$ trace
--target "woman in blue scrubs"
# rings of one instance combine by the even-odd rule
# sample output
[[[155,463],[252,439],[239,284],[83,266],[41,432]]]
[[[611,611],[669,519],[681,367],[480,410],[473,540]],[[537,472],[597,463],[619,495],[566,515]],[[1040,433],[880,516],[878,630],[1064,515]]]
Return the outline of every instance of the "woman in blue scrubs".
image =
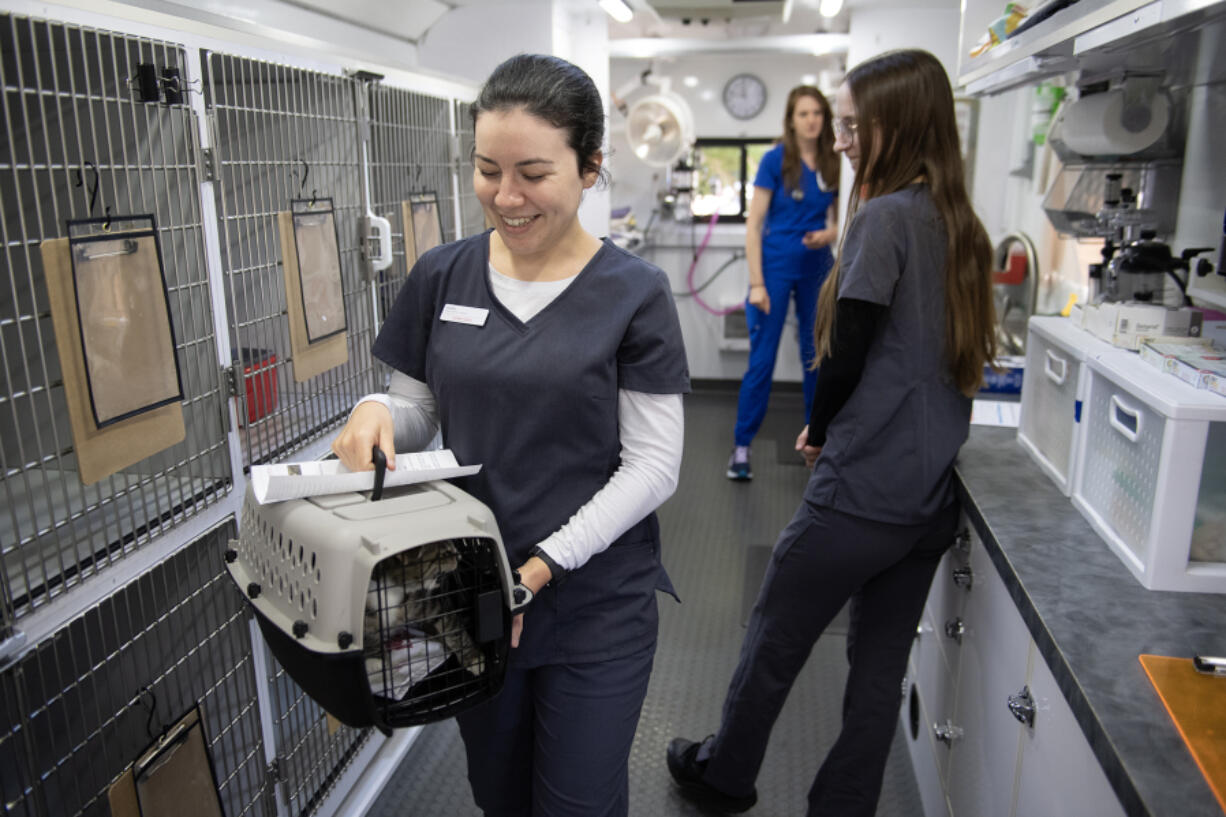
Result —
[[[837,239],[838,158],[833,149],[834,137],[829,103],[817,87],[799,86],[792,89],[786,102],[783,139],[760,159],[746,223],[746,250],[750,287],[745,307],[750,343],[749,363],[740,388],[733,450],[727,469],[728,478],[742,482],[751,479],[750,447],[764,419],[769,400],[778,350],[791,298],[795,302],[806,417],[812,404],[815,383],[813,338],[808,328],[813,325],[818,293],[834,260],[830,247]]]
[[[968,434],[972,400],[996,351],[990,275],[993,250],[966,192],[951,86],[942,64],[927,51],[911,50],[886,53],[852,68],[838,92],[837,147],[856,169],[847,227],[837,265],[821,291],[815,332],[821,367],[810,421],[795,444],[813,470],[797,511],[777,541],[751,616],[717,731],[703,741],[674,738],[667,751],[668,768],[687,797],[726,812],[744,811],[756,802],[755,782],[774,723],[818,636],[850,598],[849,663],[840,734],[816,774],[808,799],[807,817],[873,817],[900,705],[899,691],[915,632],[938,561],[954,539],[959,510],[954,492],[954,460]]]
[[[456,483],[490,507],[528,604],[513,620],[511,657],[503,689],[495,698],[457,716],[466,751],[474,800],[489,817],[624,817],[628,811],[628,759],[653,661],[657,631],[656,591],[673,592],[660,561],[660,536],[654,511],[676,488],[683,436],[682,394],[689,390],[687,363],[668,279],[661,270],[584,230],[577,216],[582,195],[602,178],[603,108],[599,92],[584,71],[557,57],[521,54],[496,67],[471,109],[474,125],[474,189],[493,231],[433,249],[418,259],[375,342],[372,353],[393,368],[390,391],[361,401],[332,447],[349,469],[370,469],[372,445],[380,446],[391,464],[396,450],[420,449],[439,431],[462,464],[482,464],[481,472]]]

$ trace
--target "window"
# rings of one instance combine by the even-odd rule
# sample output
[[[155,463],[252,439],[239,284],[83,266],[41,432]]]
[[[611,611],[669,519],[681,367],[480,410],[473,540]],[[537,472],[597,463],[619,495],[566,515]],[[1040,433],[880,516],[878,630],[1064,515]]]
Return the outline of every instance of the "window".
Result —
[[[691,212],[695,220],[708,220],[716,212],[720,221],[744,222],[753,193],[753,183],[761,156],[774,145],[774,141],[769,139],[697,139],[693,154],[694,177]]]

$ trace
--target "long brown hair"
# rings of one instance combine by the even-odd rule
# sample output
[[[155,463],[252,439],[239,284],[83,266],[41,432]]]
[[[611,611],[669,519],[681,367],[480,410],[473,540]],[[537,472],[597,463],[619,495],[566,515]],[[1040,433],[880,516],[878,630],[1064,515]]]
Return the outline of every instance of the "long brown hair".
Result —
[[[792,121],[796,105],[800,98],[807,96],[813,98],[818,104],[823,117],[823,124],[817,140],[817,169],[827,189],[837,188],[840,168],[838,155],[834,152],[833,114],[829,102],[818,88],[802,84],[791,90],[786,101],[782,142],[784,149],[782,164],[782,173],[785,189],[794,190],[800,186],[802,161],[798,141]]]
[[[855,103],[859,158],[843,235],[862,201],[898,191],[922,176],[945,227],[947,242],[945,269],[945,347],[953,380],[962,392],[972,396],[983,384],[984,366],[994,361],[997,351],[990,277],[993,250],[988,235],[974,212],[967,193],[951,88],[944,68],[932,54],[919,49],[889,52],[869,60],[848,71],[845,81]],[[818,360],[830,350],[837,296],[840,264],[836,262],[820,293],[815,333]]]

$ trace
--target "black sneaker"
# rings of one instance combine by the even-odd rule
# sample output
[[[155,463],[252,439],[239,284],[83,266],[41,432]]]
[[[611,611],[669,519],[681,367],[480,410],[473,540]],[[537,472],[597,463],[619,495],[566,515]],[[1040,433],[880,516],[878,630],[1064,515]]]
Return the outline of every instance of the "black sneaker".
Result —
[[[746,796],[735,796],[724,793],[702,780],[706,763],[698,761],[696,756],[702,744],[679,737],[669,743],[666,754],[668,768],[684,797],[702,807],[728,813],[741,813],[753,807],[757,800],[756,789]]]
[[[726,473],[727,478],[734,481],[750,481],[753,477],[747,449],[743,459],[738,459],[735,447],[729,460]]]

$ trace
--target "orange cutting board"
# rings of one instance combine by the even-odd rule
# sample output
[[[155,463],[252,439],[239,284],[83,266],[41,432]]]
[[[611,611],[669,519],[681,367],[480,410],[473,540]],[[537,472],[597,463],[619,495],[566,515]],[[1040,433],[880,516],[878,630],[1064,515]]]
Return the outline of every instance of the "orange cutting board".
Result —
[[[1222,808],[1226,812],[1226,678],[1199,673],[1195,670],[1191,659],[1142,654],[1139,659]]]

